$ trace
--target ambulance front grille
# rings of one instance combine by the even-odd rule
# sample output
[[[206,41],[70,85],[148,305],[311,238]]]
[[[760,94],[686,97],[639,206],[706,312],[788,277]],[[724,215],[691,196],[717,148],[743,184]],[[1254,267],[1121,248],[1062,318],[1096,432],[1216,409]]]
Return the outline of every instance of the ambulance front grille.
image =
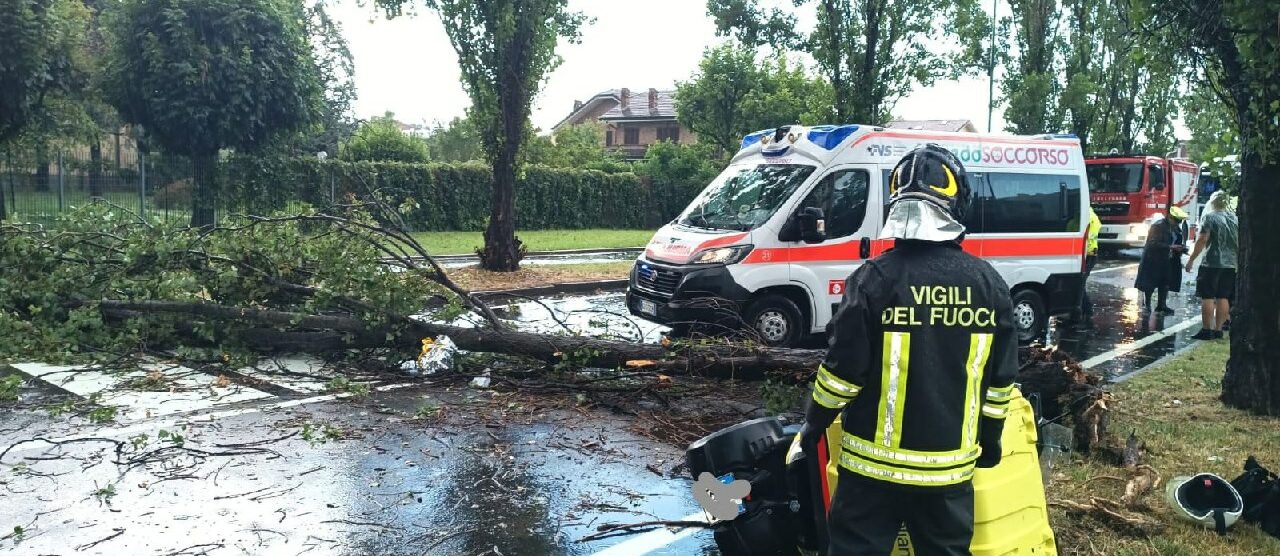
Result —
[[[681,274],[676,271],[662,268],[642,262],[637,264],[636,283],[637,287],[643,290],[669,297],[673,296],[681,278]]]

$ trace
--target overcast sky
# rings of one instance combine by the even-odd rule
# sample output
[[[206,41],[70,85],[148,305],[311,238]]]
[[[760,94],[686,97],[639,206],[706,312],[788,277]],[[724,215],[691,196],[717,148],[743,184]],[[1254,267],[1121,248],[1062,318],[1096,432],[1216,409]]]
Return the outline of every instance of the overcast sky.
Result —
[[[676,82],[690,79],[706,47],[721,43],[702,0],[648,0],[642,1],[570,0],[570,7],[596,19],[583,29],[581,45],[562,45],[559,51],[565,61],[552,75],[534,104],[533,125],[547,130],[571,111],[575,100],[585,100],[602,90],[626,87],[637,90],[672,88]],[[424,10],[418,16],[387,20],[373,16],[371,10],[346,1],[333,9],[342,24],[355,61],[358,90],[357,115],[364,118],[392,111],[399,120],[411,123],[446,121],[462,114],[470,103],[459,83],[456,56],[436,17]],[[971,119],[980,131],[986,129],[988,84],[985,76],[944,82],[917,91],[897,104],[892,114],[905,119]],[[999,131],[1004,125],[998,108],[993,126]],[[811,26],[811,22],[801,21],[801,28]]]

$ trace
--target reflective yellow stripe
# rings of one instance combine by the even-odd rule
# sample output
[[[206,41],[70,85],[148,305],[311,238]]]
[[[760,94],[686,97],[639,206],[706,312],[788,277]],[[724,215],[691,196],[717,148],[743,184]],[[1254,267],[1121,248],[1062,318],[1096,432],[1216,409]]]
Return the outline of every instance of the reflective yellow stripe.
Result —
[[[881,387],[882,391],[878,409],[878,426],[876,434],[876,443],[884,446],[895,447],[899,446],[902,434],[901,430],[909,365],[910,345],[910,333],[898,332],[884,332],[884,340]]]
[[[857,455],[868,458],[885,462],[891,461],[909,464],[916,467],[938,467],[949,468],[974,461],[979,455],[980,451],[977,446],[955,450],[935,452],[914,451],[901,448],[887,448],[883,447],[851,434],[845,433],[842,439],[843,447]]]
[[[860,387],[839,378],[825,368],[825,366],[820,366],[817,375],[817,381],[821,383],[834,395],[846,398],[851,398],[856,396],[860,392]]]
[[[987,401],[992,402],[999,402],[1011,400],[1013,396],[1013,384],[1005,387],[988,387],[986,394]]]
[[[872,478],[899,484],[919,486],[940,486],[960,483],[972,478],[973,468],[972,464],[961,467],[944,470],[922,470],[892,467],[876,463],[845,451],[841,453],[840,462],[841,466],[852,472]]]
[[[991,406],[992,405],[983,404],[982,411],[983,415],[989,417],[999,419],[1004,419],[1007,415],[1008,411],[1006,408]]]
[[[829,409],[842,409],[847,403],[847,401],[832,396],[824,390],[820,384],[815,383],[812,396],[815,402]]]
[[[971,339],[966,366],[967,384],[966,384],[964,429],[962,437],[962,446],[974,446],[977,442],[978,415],[981,402],[978,393],[981,385],[985,367],[990,351],[993,335],[989,333],[976,333],[971,335]]]

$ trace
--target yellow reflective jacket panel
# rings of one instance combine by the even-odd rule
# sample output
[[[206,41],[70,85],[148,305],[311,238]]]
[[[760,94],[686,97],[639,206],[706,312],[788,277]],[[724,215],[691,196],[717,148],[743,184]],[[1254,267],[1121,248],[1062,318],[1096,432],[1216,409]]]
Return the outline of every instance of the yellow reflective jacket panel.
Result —
[[[829,350],[815,381],[813,402],[843,411],[844,436],[839,462],[846,470],[884,482],[913,487],[943,487],[971,480],[983,427],[999,427],[1006,414],[1017,366],[1017,345],[1008,286],[988,263],[964,252],[955,243],[934,243],[899,240],[893,250],[861,266],[847,281],[843,302],[828,326]]]

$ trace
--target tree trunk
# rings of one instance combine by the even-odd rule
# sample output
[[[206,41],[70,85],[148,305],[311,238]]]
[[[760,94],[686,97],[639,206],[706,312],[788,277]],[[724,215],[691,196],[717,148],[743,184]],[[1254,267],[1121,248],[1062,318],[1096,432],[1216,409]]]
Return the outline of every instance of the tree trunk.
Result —
[[[88,178],[89,198],[103,198],[102,177],[102,156],[100,140],[96,139],[90,147],[90,164]]]
[[[1280,279],[1280,233],[1280,198],[1273,193],[1280,182],[1280,164],[1273,160],[1264,164],[1259,154],[1246,146],[1242,164],[1239,216],[1240,224],[1237,287],[1237,303],[1232,307],[1231,352],[1222,386],[1222,400],[1227,405],[1261,414],[1280,415],[1280,329],[1280,290],[1274,286]],[[1252,137],[1242,136],[1248,142]]]
[[[514,153],[500,153],[493,165],[493,187],[489,222],[484,234],[484,248],[479,254],[481,267],[491,271],[508,272],[518,270],[521,257],[521,245],[515,234],[515,197],[514,186],[516,169]]]
[[[215,209],[216,205],[218,179],[218,154],[214,153],[192,155],[193,171],[193,181],[191,223],[192,228],[212,228],[216,223]]]
[[[347,316],[313,315],[194,302],[162,301],[124,301],[104,300],[98,304],[105,318],[126,319],[162,314],[181,315],[194,320],[212,321],[245,326],[236,336],[250,346],[266,352],[281,351],[329,352],[349,348],[397,347],[412,351],[420,346],[422,338],[446,335],[462,350],[524,356],[552,363],[567,361],[586,367],[616,368],[629,367],[668,372],[683,372],[720,378],[761,379],[770,371],[799,373],[806,377],[816,369],[824,354],[823,350],[774,349],[712,344],[678,347],[674,350],[655,344],[645,344],[580,336],[565,336],[471,327],[458,327],[402,318],[389,322],[368,322]],[[253,324],[277,327],[273,329],[255,328]]]

